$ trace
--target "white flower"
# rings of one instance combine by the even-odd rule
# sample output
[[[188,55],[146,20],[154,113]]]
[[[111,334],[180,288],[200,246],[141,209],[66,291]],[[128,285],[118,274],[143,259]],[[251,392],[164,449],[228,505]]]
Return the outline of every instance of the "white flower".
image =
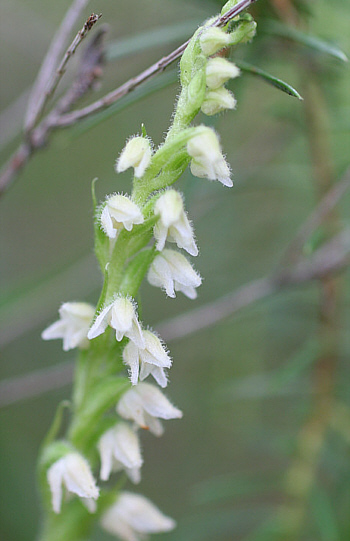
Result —
[[[142,348],[145,344],[140,324],[138,320],[134,304],[128,297],[118,296],[114,301],[103,309],[99,314],[87,334],[89,340],[95,338],[104,332],[107,326],[110,325],[116,332],[116,338],[119,342],[125,336]]]
[[[135,136],[128,141],[116,163],[116,171],[119,173],[124,171],[133,166],[135,175],[138,178],[142,176],[149,165],[152,157],[152,152],[150,142],[147,138],[139,136]]]
[[[178,247],[186,250],[190,255],[194,256],[198,255],[198,250],[194,238],[193,230],[191,225],[184,210],[183,201],[181,196],[177,191],[170,189],[160,196],[155,205],[155,214],[161,216],[154,228],[154,235],[157,242],[156,247],[158,251],[163,250],[166,240],[176,243]]]
[[[123,541],[143,541],[147,538],[147,534],[166,532],[172,530],[176,525],[175,521],[169,517],[164,515],[156,506],[143,496],[125,491],[121,493],[116,501],[103,515],[101,519],[101,526],[108,532],[118,537]]]
[[[52,505],[55,513],[60,513],[63,493],[62,492],[62,485],[64,485],[69,493],[77,494],[80,498],[97,500],[99,494],[99,490],[92,475],[88,462],[78,452],[72,452],[67,454],[54,463],[47,471],[47,477],[52,496]],[[86,502],[91,510],[91,504],[88,499]]]
[[[209,59],[207,63],[206,70],[206,83],[209,89],[217,89],[230,79],[240,76],[240,71],[238,67],[233,63],[224,58],[220,57],[215,57]]]
[[[163,288],[169,297],[175,298],[176,291],[180,291],[190,299],[196,298],[197,294],[195,289],[201,285],[201,277],[196,272],[186,258],[178,252],[171,250],[165,249],[155,257],[148,272],[148,280],[151,285]]]
[[[144,220],[141,209],[128,197],[120,194],[116,194],[108,197],[100,218],[101,225],[106,234],[110,239],[114,239],[122,228],[124,228],[128,231],[132,230],[134,224],[141,224]]]
[[[119,401],[117,405],[117,413],[122,417],[128,420],[133,420],[136,424],[142,428],[149,429],[154,435],[159,436],[163,434],[163,428],[159,418],[164,419],[182,418],[182,412],[170,403],[169,401],[156,386],[146,383],[141,383],[126,392]]]
[[[199,39],[200,45],[202,51],[206,56],[210,56],[214,54],[220,50],[224,47],[230,45],[231,40],[231,36],[223,31],[221,28],[211,27],[204,30],[201,35]]]
[[[139,378],[142,382],[150,373],[159,385],[164,388],[167,384],[167,378],[164,372],[164,368],[170,368],[171,364],[171,360],[158,337],[150,331],[146,330],[142,332],[145,343],[145,348],[140,348],[134,343],[130,341],[123,350],[123,357],[124,363],[130,367],[131,379],[132,384],[136,386]]]
[[[203,128],[202,132],[189,140],[187,144],[187,150],[189,155],[193,158],[191,162],[191,171],[193,175],[202,178],[207,178],[210,180],[217,180],[226,186],[231,187],[233,183],[230,177],[230,169],[222,154],[218,138],[215,132],[210,128]]]
[[[62,338],[63,340],[63,350],[67,351],[76,347],[87,348],[89,344],[87,337],[88,330],[95,313],[95,308],[89,304],[76,302],[67,302],[62,305],[59,310],[60,319],[51,325],[41,333],[42,339],[47,340]]]
[[[98,443],[98,449],[100,454],[101,462],[100,478],[105,481],[109,479],[111,472],[116,472],[124,469],[131,480],[135,483],[139,483],[141,478],[140,469],[143,462],[141,454],[139,439],[135,431],[126,423],[120,422],[102,435]]]
[[[212,90],[207,91],[203,102],[201,108],[202,112],[208,116],[212,116],[221,112],[227,109],[234,109],[237,103],[235,98],[231,92],[223,86],[222,87]]]

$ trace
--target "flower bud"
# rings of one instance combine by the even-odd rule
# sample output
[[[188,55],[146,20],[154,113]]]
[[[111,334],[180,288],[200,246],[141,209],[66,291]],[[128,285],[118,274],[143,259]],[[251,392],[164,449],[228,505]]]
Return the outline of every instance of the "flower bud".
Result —
[[[115,194],[108,198],[102,211],[100,221],[101,221],[101,225],[107,236],[112,239],[116,238],[120,230],[124,227],[128,232],[132,229],[134,224],[141,224],[144,220],[141,210],[129,197],[119,194]]]
[[[226,109],[234,109],[236,106],[236,101],[232,93],[223,86],[219,88],[214,90],[209,90],[206,95],[201,107],[202,112],[208,116],[212,116],[225,110]]]
[[[150,142],[147,138],[139,136],[135,136],[128,141],[116,163],[116,171],[119,173],[124,171],[131,167],[134,168],[135,177],[139,178],[143,176],[144,173],[151,161],[152,153]]]
[[[223,48],[229,45],[231,41],[231,37],[226,32],[219,28],[215,27],[209,27],[203,31],[199,39],[200,44],[202,51],[206,56],[210,56],[214,54]]]
[[[240,71],[238,67],[233,63],[229,61],[224,58],[218,57],[208,59],[206,70],[206,83],[209,89],[217,89],[230,79],[238,77],[240,75]]]
[[[47,340],[61,338],[63,339],[63,350],[66,351],[78,347],[85,350],[89,345],[87,334],[95,311],[94,307],[87,303],[67,302],[62,305],[59,310],[60,319],[42,332],[42,339]]]

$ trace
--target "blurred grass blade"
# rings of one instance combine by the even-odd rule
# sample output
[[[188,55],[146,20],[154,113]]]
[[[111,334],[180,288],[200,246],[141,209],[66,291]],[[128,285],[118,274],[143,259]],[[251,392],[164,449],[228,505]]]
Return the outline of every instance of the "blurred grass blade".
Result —
[[[281,23],[274,21],[270,21],[265,25],[265,30],[268,34],[286,38],[305,46],[319,53],[327,54],[336,58],[344,62],[348,62],[348,58],[340,48],[333,44],[290,27],[286,26]]]
[[[112,61],[138,53],[154,47],[167,45],[178,41],[182,41],[190,37],[194,32],[200,22],[198,19],[194,19],[158,28],[116,41],[110,43],[106,50],[106,57],[107,61]]]
[[[320,541],[341,541],[341,538],[338,529],[335,513],[332,502],[328,494],[320,487],[316,487],[311,495],[311,501],[310,501],[314,519],[319,531],[319,537]]]
[[[262,78],[264,81],[280,90],[285,93],[291,96],[298,98],[299,100],[303,100],[302,96],[292,86],[278,78],[268,73],[261,69],[254,66],[243,61],[235,61],[235,63],[240,69],[240,70]]]
[[[176,82],[178,78],[177,68],[163,73],[146,82],[131,93],[122,98],[114,104],[106,109],[84,120],[73,128],[70,135],[73,138],[77,137],[114,115],[125,109],[131,105],[154,93],[167,87]]]

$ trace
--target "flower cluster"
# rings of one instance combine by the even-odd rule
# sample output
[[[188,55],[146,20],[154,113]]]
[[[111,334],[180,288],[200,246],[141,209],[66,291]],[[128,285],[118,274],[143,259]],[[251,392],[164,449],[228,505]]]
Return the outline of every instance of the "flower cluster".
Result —
[[[86,456],[95,457],[97,449],[100,461],[100,479],[107,482],[114,472],[124,470],[132,483],[139,483],[141,478],[142,457],[139,434],[140,429],[147,429],[157,437],[163,434],[162,420],[181,418],[183,413],[174,406],[156,385],[145,381],[150,375],[161,389],[168,385],[168,371],[172,364],[168,350],[159,336],[140,322],[135,296],[142,279],[146,276],[151,285],[163,289],[168,297],[175,298],[178,291],[190,299],[195,299],[202,279],[181,250],[193,257],[199,255],[192,225],[185,210],[183,196],[171,186],[189,164],[193,176],[219,181],[226,187],[232,186],[229,167],[222,153],[218,136],[212,128],[205,126],[190,127],[190,123],[199,110],[210,116],[237,105],[233,96],[223,85],[240,74],[238,68],[223,57],[211,56],[234,42],[233,35],[209,25],[197,32],[193,39],[197,47],[189,46],[181,60],[182,88],[173,123],[163,144],[155,151],[148,136],[135,136],[128,140],[116,163],[118,174],[132,167],[134,174],[132,195],[111,194],[97,210],[95,228],[96,254],[105,273],[105,283],[97,309],[85,303],[64,303],[60,309],[60,320],[42,332],[43,339],[63,338],[63,350],[79,347],[84,355],[82,383],[75,397],[76,420],[74,426],[79,426],[79,413],[85,419],[87,410],[105,423],[102,428],[84,424],[84,445],[77,436],[61,446],[48,465],[46,474],[52,497],[52,509],[57,514],[61,512],[63,496],[77,495],[90,512],[95,512],[99,491]],[[168,531],[174,527],[174,521],[163,514],[143,496],[121,491],[115,495],[114,502],[102,515],[101,526],[125,541],[140,541],[147,533]],[[117,381],[112,377],[124,368],[128,368],[131,385],[119,395],[113,388]],[[111,400],[103,385],[111,389]],[[170,249],[169,244],[176,245],[177,249]],[[115,410],[111,417],[111,402]],[[91,371],[86,369],[91,362]]]

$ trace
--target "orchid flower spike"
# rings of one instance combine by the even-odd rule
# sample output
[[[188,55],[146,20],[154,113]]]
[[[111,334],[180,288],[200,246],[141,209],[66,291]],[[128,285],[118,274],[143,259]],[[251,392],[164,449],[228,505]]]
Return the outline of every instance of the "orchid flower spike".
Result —
[[[140,323],[139,323],[134,303],[130,298],[122,296],[118,296],[112,303],[107,306],[99,313],[87,334],[89,340],[95,338],[104,332],[107,326],[110,325],[116,332],[116,337],[117,341],[121,341],[124,336],[128,337],[132,341],[140,348],[145,348],[145,342],[143,337]]]
[[[180,291],[186,296],[191,299],[195,299],[197,296],[196,288],[201,285],[201,277],[193,268],[186,258],[180,253],[173,250],[165,249],[156,256],[152,263],[148,272],[148,280],[151,285],[163,288],[168,296],[174,298],[176,297],[176,291]]]
[[[167,352],[158,337],[148,329],[142,332],[145,343],[145,348],[139,348],[134,342],[130,341],[125,347],[123,351],[123,357],[124,363],[130,367],[131,381],[133,385],[137,385],[139,378],[141,382],[151,374],[159,385],[164,388],[167,384],[167,378],[163,368],[170,368],[172,362]]]
[[[67,302],[62,305],[59,310],[60,319],[51,325],[41,333],[42,339],[47,340],[62,338],[63,340],[63,350],[66,351],[78,347],[85,350],[89,345],[89,341],[87,337],[89,327],[93,318],[95,310],[93,306],[87,303],[71,302]]]
[[[162,251],[166,241],[175,242],[179,248],[185,249],[190,255],[194,256],[198,255],[198,249],[196,245],[192,226],[188,219],[184,209],[183,200],[180,194],[175,190],[169,189],[160,196],[155,205],[155,214],[161,217],[154,227],[154,235],[157,242],[156,247],[158,251]]]
[[[143,496],[124,491],[119,496],[115,503],[102,515],[101,522],[102,527],[108,532],[116,536],[123,541],[144,541],[148,534],[166,532],[175,528],[176,524],[174,520],[169,517],[164,515],[156,506]]]
[[[47,477],[52,496],[52,506],[55,513],[60,513],[63,495],[62,486],[65,486],[68,493],[77,494],[80,498],[96,500],[99,495],[99,491],[94,479],[89,465],[83,456],[76,452],[67,453],[67,454],[55,462],[47,471]]]
[[[161,436],[164,430],[159,418],[164,419],[173,419],[182,417],[182,412],[174,406],[169,401],[156,386],[146,383],[140,383],[124,393],[117,405],[116,411],[123,419],[132,420],[141,428],[148,429],[156,436]]]
[[[141,478],[140,470],[143,462],[141,454],[140,443],[136,431],[126,423],[120,422],[103,434],[98,443],[98,448],[101,460],[101,465],[100,478],[105,481],[109,479],[111,473],[119,471],[124,469],[130,479],[134,483],[139,483]]]
[[[118,235],[121,229],[125,228],[127,231],[131,231],[134,225],[143,223],[144,219],[141,209],[128,197],[120,194],[116,194],[107,198],[105,205],[103,208],[100,219],[102,229],[110,239],[115,239]]]

